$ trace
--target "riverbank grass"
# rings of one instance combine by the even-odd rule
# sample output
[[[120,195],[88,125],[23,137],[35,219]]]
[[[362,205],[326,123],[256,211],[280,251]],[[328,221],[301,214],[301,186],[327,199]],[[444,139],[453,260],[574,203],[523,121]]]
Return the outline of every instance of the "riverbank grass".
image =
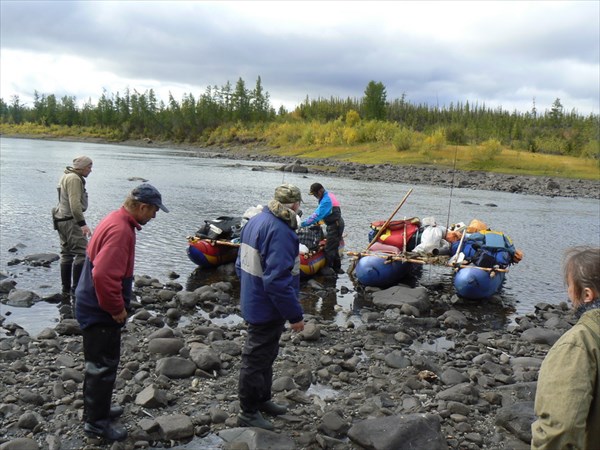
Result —
[[[441,143],[418,142],[407,150],[399,151],[390,143],[373,142],[348,145],[300,145],[293,143],[271,146],[267,144],[241,144],[237,141],[231,142],[219,142],[219,146],[232,147],[241,147],[252,152],[306,159],[329,159],[366,164],[423,165],[450,168],[466,171],[481,171],[520,175],[546,176],[575,179],[600,180],[600,160],[592,158],[526,152],[503,147],[498,141],[490,140],[478,145],[452,145]],[[48,127],[35,124],[28,123],[19,125],[9,124],[0,124],[0,134],[4,136],[55,139],[102,139],[112,143],[120,142],[115,131],[107,128],[52,126]],[[201,148],[211,147],[204,143],[180,143],[160,142],[161,146],[171,145],[176,146],[183,145]]]
[[[349,146],[318,146],[308,147],[291,146],[265,150],[270,154],[306,159],[331,159],[366,164],[426,165],[450,168],[467,171],[473,170],[521,175],[547,176],[576,179],[600,180],[600,162],[593,159],[525,152],[504,148],[497,155],[486,155],[482,146],[460,146],[446,145],[439,149],[432,148],[400,152],[396,151],[392,146],[373,143]]]

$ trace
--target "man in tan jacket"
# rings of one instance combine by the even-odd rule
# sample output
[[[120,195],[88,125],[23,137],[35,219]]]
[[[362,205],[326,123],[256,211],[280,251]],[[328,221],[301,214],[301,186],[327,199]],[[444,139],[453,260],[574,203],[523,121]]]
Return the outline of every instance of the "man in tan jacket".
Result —
[[[58,204],[52,211],[54,226],[59,235],[61,248],[60,255],[60,265],[63,301],[69,304],[80,277],[84,262],[88,238],[92,236],[91,230],[85,220],[84,214],[88,206],[88,196],[85,186],[86,182],[85,178],[91,173],[93,164],[91,158],[84,156],[78,156],[73,161],[73,165],[66,167],[57,187],[58,195]]]

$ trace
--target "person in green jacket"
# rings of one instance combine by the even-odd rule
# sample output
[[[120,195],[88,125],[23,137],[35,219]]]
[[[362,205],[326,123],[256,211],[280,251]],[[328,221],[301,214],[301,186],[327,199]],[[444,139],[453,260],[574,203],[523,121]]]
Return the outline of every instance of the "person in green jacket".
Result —
[[[600,257],[600,248],[576,247],[565,252],[564,275],[569,297],[575,309],[579,321],[553,345],[543,362],[539,374],[535,402],[535,412],[538,418],[532,425],[532,449],[556,450],[567,449],[595,450],[600,449]]]
[[[87,156],[78,156],[73,161],[73,165],[66,167],[57,187],[58,203],[52,210],[54,226],[58,233],[60,240],[60,266],[63,302],[69,304],[77,286],[84,264],[88,239],[92,233],[90,228],[85,219],[84,214],[88,207],[88,195],[85,187],[87,178],[92,171],[93,161]]]

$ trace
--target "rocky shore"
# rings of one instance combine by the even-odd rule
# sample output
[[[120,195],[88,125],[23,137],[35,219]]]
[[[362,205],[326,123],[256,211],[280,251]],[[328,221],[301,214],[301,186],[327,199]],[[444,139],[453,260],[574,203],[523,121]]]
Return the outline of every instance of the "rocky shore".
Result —
[[[509,324],[497,319],[503,307],[499,297],[482,303],[465,301],[435,285],[411,287],[400,285],[385,290],[366,289],[359,317],[343,310],[348,319],[342,323],[308,315],[303,333],[284,332],[274,370],[274,401],[288,405],[288,413],[273,419],[275,432],[237,427],[237,380],[246,325],[239,321],[216,321],[239,314],[231,267],[223,266],[223,281],[188,290],[173,279],[165,283],[148,277],[135,277],[136,303],[123,333],[122,356],[113,401],[126,409],[119,421],[129,429],[128,440],[110,445],[85,437],[82,428],[82,386],[84,365],[80,332],[76,322],[68,318],[34,336],[0,316],[0,449],[91,449],[95,448],[266,449],[528,449],[537,375],[542,360],[555,340],[575,322],[567,305],[538,304],[535,311]],[[12,279],[0,281],[1,302],[17,304],[36,294],[18,289]],[[313,278],[303,289],[327,291],[336,288]]]
[[[352,179],[415,185],[427,185],[507,192],[520,194],[556,197],[600,198],[600,180],[567,179],[558,177],[514,175],[479,171],[463,171],[434,166],[404,166],[389,164],[364,164],[328,159],[301,159],[270,154],[264,146],[257,145],[247,146],[242,144],[223,147],[200,148],[184,144],[162,143],[155,143],[151,141],[127,141],[125,145],[152,147],[171,147],[187,149],[199,157],[221,158],[278,163],[282,164],[281,170],[290,172],[336,176]]]
[[[413,185],[426,185],[474,189],[556,197],[600,198],[600,180],[577,180],[554,177],[543,177],[512,175],[489,172],[455,170],[431,166],[401,166],[389,164],[363,164],[327,159],[300,160],[293,158],[269,155],[251,151],[247,152],[242,149],[232,151],[211,153],[198,152],[197,155],[203,157],[222,157],[230,159],[257,160],[281,163],[284,171],[337,176],[364,181],[365,180]]]

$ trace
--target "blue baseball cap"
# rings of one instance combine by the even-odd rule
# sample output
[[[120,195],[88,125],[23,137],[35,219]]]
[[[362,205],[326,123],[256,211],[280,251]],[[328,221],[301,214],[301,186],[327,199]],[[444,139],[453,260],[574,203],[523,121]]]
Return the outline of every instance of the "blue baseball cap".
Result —
[[[131,195],[134,199],[143,203],[155,205],[168,214],[169,210],[162,204],[162,197],[159,191],[153,186],[147,183],[145,183],[138,186],[132,190]]]

